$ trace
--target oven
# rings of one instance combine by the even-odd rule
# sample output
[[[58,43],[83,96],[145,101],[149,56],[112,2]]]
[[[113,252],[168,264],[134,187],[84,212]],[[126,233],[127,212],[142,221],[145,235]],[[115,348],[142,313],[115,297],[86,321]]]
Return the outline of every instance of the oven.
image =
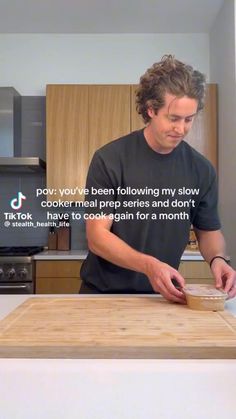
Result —
[[[32,257],[34,254],[38,253],[43,250],[43,247],[0,247],[0,294],[31,294],[35,293],[35,262]]]

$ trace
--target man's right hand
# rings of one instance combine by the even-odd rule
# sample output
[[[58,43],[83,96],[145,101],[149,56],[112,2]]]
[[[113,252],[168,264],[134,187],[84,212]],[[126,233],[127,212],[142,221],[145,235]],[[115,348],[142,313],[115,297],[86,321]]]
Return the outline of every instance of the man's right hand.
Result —
[[[146,274],[151,284],[154,291],[159,293],[165,298],[170,301],[186,304],[186,300],[185,296],[181,290],[185,285],[184,279],[177,270],[176,270],[169,265],[158,260],[153,257],[148,257],[145,274]],[[175,280],[179,285],[180,290],[174,286],[172,280]]]
[[[133,270],[137,272],[141,272],[147,276],[152,286],[153,290],[160,293],[168,300],[180,303],[186,303],[184,294],[173,285],[172,280],[174,280],[179,284],[180,290],[185,284],[184,278],[179,273],[179,272],[167,264],[162,262],[154,257],[137,251],[130,246],[110,231],[113,222],[108,217],[104,219],[95,219],[86,221],[86,228],[88,244],[89,248],[92,252],[116,265],[124,268]]]

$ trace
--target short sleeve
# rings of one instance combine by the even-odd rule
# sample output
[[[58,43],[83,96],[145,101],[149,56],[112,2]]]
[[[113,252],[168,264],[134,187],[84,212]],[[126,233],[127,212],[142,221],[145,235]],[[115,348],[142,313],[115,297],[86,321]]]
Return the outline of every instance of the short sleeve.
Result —
[[[221,228],[217,205],[218,205],[218,188],[216,174],[214,168],[210,167],[209,173],[204,180],[202,188],[203,192],[202,194],[196,202],[196,207],[192,212],[191,223],[192,221],[193,226],[199,229],[212,231],[217,230]]]
[[[85,208],[85,212],[91,214],[101,214],[108,215],[114,213],[116,198],[116,193],[117,183],[114,174],[109,169],[105,159],[101,155],[98,150],[94,155],[90,164],[87,177],[86,184],[86,189],[88,190],[88,194],[86,195],[84,204]]]

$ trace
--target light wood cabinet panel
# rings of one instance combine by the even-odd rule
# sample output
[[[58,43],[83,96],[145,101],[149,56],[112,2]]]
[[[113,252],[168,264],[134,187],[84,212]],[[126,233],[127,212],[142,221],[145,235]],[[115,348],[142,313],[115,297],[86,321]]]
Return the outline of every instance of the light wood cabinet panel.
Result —
[[[36,294],[57,294],[78,293],[82,282],[80,276],[80,272],[82,261],[54,261],[51,260],[47,261],[36,261]]]
[[[205,283],[212,284],[214,283],[214,279],[211,271],[207,262],[203,261],[183,261],[180,263],[179,270],[180,274],[185,278],[186,283]]]
[[[36,294],[78,294],[82,281],[78,278],[68,278],[70,277],[64,278],[54,278],[48,277],[50,278],[43,277],[45,278],[37,278],[36,283]]]
[[[63,260],[57,261],[50,260],[46,261],[37,261],[36,264],[36,276],[43,277],[64,277],[68,276],[73,277],[79,277],[80,273],[80,270],[82,262],[73,260],[69,261]]]
[[[130,132],[130,85],[89,85],[89,116],[88,120],[89,128],[89,161],[96,150],[105,144]]]
[[[73,189],[84,188],[89,164],[94,152],[103,145],[130,132],[145,127],[142,118],[136,111],[135,98],[135,91],[138,85],[48,85],[46,105],[47,129],[47,188],[54,189],[58,192],[59,188]],[[217,167],[217,94],[216,85],[210,83],[207,88],[206,103],[204,110],[198,115],[191,130],[186,139],[194,148],[203,154]],[[66,194],[62,197],[57,194],[49,195],[47,199],[78,201],[83,199],[83,195],[77,194]]]
[[[46,149],[47,157],[47,188],[53,189],[57,189],[57,195],[48,196],[48,200],[55,200],[60,198],[63,200],[80,200],[84,198],[79,193],[75,194],[66,194],[61,197],[58,192],[59,188],[75,189],[77,187],[85,187],[86,176],[88,165],[88,86],[84,85],[47,85],[46,96],[46,135],[47,145]]]

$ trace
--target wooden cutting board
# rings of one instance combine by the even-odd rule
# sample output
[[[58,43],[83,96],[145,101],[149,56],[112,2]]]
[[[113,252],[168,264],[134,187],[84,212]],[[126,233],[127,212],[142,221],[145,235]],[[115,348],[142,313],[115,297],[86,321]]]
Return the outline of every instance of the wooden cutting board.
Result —
[[[227,311],[221,312],[194,311],[185,306],[170,303],[159,297],[107,297],[85,296],[87,297],[49,298],[30,298],[26,301],[0,322],[0,357],[13,358],[134,358],[138,359],[147,358],[167,358],[198,359],[203,358],[236,359],[236,318]]]

